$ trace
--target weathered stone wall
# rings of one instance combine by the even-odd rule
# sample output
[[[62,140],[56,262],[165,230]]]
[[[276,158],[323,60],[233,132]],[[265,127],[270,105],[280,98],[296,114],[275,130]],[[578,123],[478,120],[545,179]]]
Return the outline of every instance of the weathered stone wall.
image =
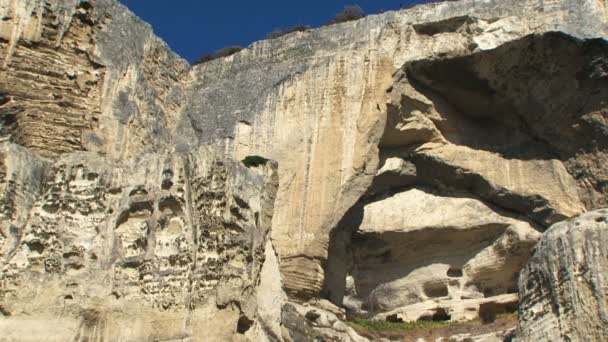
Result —
[[[113,0],[81,1],[70,0],[40,1],[3,0],[0,4],[0,57],[2,61],[0,73],[0,110],[2,115],[1,132],[2,137],[29,148],[41,155],[54,158],[63,153],[87,150],[122,159],[133,157],[144,151],[154,151],[171,143],[178,127],[180,109],[185,101],[182,83],[189,69],[188,63],[178,57],[159,39],[153,35],[152,29],[124,7]],[[188,141],[189,128],[181,126],[179,136]]]
[[[0,0],[0,195],[0,314],[0,327],[13,340],[24,340],[24,334],[58,340],[240,339],[303,340],[309,337],[360,340],[344,322],[346,312],[380,319],[411,320],[442,319],[467,320],[490,310],[493,315],[517,307],[516,280],[541,232],[551,224],[607,204],[606,141],[607,49],[605,39],[608,33],[606,1],[592,0],[463,0],[430,4],[256,43],[235,55],[191,67],[154,35],[151,28],[114,0]],[[232,160],[256,154],[279,161],[280,174],[270,166],[250,171]]]
[[[0,241],[2,278],[0,282],[0,300],[6,317],[0,323],[4,338],[11,340],[70,340],[74,339],[129,340],[173,339],[184,336],[200,339],[206,334],[198,324],[214,328],[211,338],[221,339],[237,333],[239,319],[259,325],[255,296],[262,266],[270,247],[266,242],[270,228],[276,183],[276,167],[272,164],[252,170],[205,149],[188,154],[160,153],[125,162],[115,162],[91,153],[74,153],[62,157],[52,165],[39,161],[28,151],[7,145],[13,156],[5,158],[5,168],[12,177],[3,177],[4,199],[31,209],[25,224],[17,227],[18,220],[7,220],[10,212],[3,211],[3,218],[11,223],[8,229],[3,228]],[[30,325],[40,325],[40,330],[28,331]],[[257,327],[248,333],[257,334],[264,329]],[[223,324],[213,327],[217,319]],[[43,170],[36,170],[42,162]],[[57,329],[48,328],[57,323]]]
[[[282,169],[272,236],[280,257],[286,287],[291,294],[301,297],[317,296],[323,285],[323,266],[326,262],[330,233],[346,213],[368,189],[379,166],[377,146],[383,133],[391,95],[386,92],[393,84],[393,74],[407,62],[441,56],[457,56],[490,49],[531,33],[558,30],[580,37],[605,37],[608,32],[605,4],[597,1],[454,1],[420,6],[400,12],[389,12],[357,21],[289,35],[280,39],[259,42],[235,55],[194,67],[184,117],[191,121],[203,142],[218,143],[239,158],[248,155],[259,154],[279,161]],[[572,195],[572,181],[563,166],[547,160],[529,163],[531,171],[538,168],[532,164],[544,164],[541,168],[564,182],[569,200],[565,205],[563,218],[583,210],[582,200]],[[508,180],[522,170],[515,161],[513,167],[493,176]],[[455,164],[474,163],[463,151],[455,152],[451,157]],[[546,173],[524,175],[530,182],[511,185],[521,188],[537,183]],[[541,187],[543,192],[552,191],[546,182],[529,191],[533,198]],[[484,165],[494,162],[494,155],[486,154]],[[470,17],[445,22],[440,21],[462,16]],[[412,136],[401,139],[419,139]]]
[[[567,221],[556,224],[547,231],[535,249],[532,257],[522,272],[519,283],[521,297],[518,341],[553,341],[558,340],[581,341],[603,341],[608,339],[608,309],[607,305],[608,287],[606,276],[608,268],[608,231],[607,226],[608,210],[604,209],[588,213]]]

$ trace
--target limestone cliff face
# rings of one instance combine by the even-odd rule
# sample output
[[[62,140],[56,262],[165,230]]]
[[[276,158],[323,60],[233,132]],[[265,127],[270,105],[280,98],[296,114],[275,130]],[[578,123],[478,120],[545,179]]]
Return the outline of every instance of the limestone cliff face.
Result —
[[[518,338],[522,341],[534,340],[539,341],[570,340],[575,341],[600,341],[608,339],[608,328],[606,323],[608,319],[606,273],[608,267],[607,246],[607,229],[606,225],[608,210],[603,209],[591,212],[571,220],[556,224],[548,230],[534,250],[534,254],[522,272],[519,284],[521,296],[520,323]]]
[[[199,339],[210,331],[216,339],[230,338],[241,323],[244,334],[258,318],[256,294],[263,263],[273,248],[266,243],[272,216],[272,206],[276,189],[276,171],[271,165],[254,171],[203,148],[187,154],[159,153],[124,162],[107,160],[89,152],[80,152],[62,156],[54,163],[38,161],[26,149],[6,144],[4,152],[3,198],[10,200],[14,191],[19,202],[3,204],[3,223],[1,233],[2,278],[0,284],[3,313],[12,318],[0,321],[4,340],[164,340],[186,335]],[[248,333],[257,334],[261,328],[259,323]],[[13,213],[10,208],[24,208]],[[39,187],[45,190],[35,196]]]
[[[169,49],[166,44],[154,35],[151,28],[114,0],[85,1],[69,0],[46,1],[30,0],[2,0],[0,4],[0,13],[3,19],[0,25],[0,57],[2,61],[0,79],[0,101],[2,117],[2,137],[29,148],[44,157],[55,157],[61,154],[84,150],[97,152],[115,159],[131,158],[145,151],[153,151],[166,146],[172,141],[179,123],[179,113],[185,99],[180,80],[187,76],[189,65]],[[188,127],[180,127],[180,136],[188,135]]]
[[[145,24],[115,0],[0,0],[0,131],[2,163],[0,169],[0,328],[12,340],[23,340],[26,332],[35,340],[180,340],[365,340],[343,322],[347,315],[390,320],[464,320],[514,311],[518,308],[517,278],[544,230],[555,223],[608,204],[607,144],[608,46],[608,9],[604,0],[458,0],[425,5],[256,43],[234,55],[193,67],[173,53]],[[232,160],[257,154],[278,161],[251,170]]]
[[[439,171],[449,184],[500,206],[532,218],[545,226],[604,202],[604,191],[599,183],[586,176],[579,176],[580,195],[575,181],[560,159],[568,159],[569,165],[595,162],[589,152],[577,151],[580,159],[549,156],[503,156],[494,148],[455,142],[456,136],[474,134],[464,127],[460,134],[452,127],[427,128],[433,119],[447,122],[443,108],[435,109],[431,99],[422,100],[436,116],[406,126],[413,118],[400,119],[400,108],[417,113],[427,108],[417,108],[417,99],[401,104],[399,84],[413,71],[393,78],[396,71],[418,59],[420,66],[437,58],[464,56],[491,49],[529,34],[558,30],[579,37],[605,37],[607,32],[605,3],[596,1],[459,1],[420,6],[406,11],[392,12],[358,21],[253,44],[249,49],[230,57],[195,67],[191,74],[190,101],[183,112],[192,122],[203,142],[222,144],[238,158],[258,153],[277,160],[282,168],[272,236],[279,255],[286,288],[291,294],[305,298],[318,295],[323,286],[330,235],[348,210],[367,192],[388,150],[417,146],[427,142],[441,144],[418,155],[426,161],[414,163],[421,169],[418,178],[434,178]],[[519,117],[538,112],[532,101],[547,101],[538,97],[561,97],[558,93],[537,94],[527,102],[512,103],[522,90],[508,89],[510,97],[497,104],[491,97],[501,97],[493,88],[513,85],[491,84],[484,88],[486,80],[515,70],[499,69],[470,70],[472,81],[479,79],[480,86],[464,94],[454,93],[450,95],[468,103],[479,103],[476,108],[463,108],[446,97],[449,107],[462,111],[466,117],[499,116],[513,108],[510,115]],[[488,144],[500,146],[500,139],[509,140],[511,132],[499,117],[495,126],[472,128],[479,137],[471,140],[495,139]],[[538,138],[536,133],[528,134],[533,122],[522,122],[517,141],[503,147],[507,150],[517,149]],[[454,83],[445,83],[445,93],[470,81],[456,71],[450,77]],[[491,190],[467,191],[474,183],[488,183]],[[452,181],[454,170],[466,170],[465,180]],[[575,100],[562,96],[563,101],[569,101],[568,115],[575,114]],[[493,53],[508,61],[511,55],[504,49]],[[534,120],[540,125],[546,122],[537,115]],[[542,139],[556,139],[557,132]],[[539,69],[544,56],[537,55]],[[444,95],[437,89],[430,89],[440,97]],[[504,138],[494,135],[499,128]],[[522,52],[518,61],[528,57]],[[550,115],[549,107],[542,111]],[[388,184],[387,189],[400,184]],[[514,82],[528,82],[515,78]]]

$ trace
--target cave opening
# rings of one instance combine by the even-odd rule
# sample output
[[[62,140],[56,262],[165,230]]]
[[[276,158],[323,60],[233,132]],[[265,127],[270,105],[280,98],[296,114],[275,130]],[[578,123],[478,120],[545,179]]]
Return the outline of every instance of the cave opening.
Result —
[[[438,322],[449,321],[451,320],[451,316],[446,309],[442,308],[437,308],[432,314],[426,315],[421,316],[418,320],[418,321],[425,322]]]
[[[239,318],[239,319],[237,323],[237,332],[240,334],[245,334],[251,327],[254,323],[255,322],[251,320],[247,317],[243,315]]]

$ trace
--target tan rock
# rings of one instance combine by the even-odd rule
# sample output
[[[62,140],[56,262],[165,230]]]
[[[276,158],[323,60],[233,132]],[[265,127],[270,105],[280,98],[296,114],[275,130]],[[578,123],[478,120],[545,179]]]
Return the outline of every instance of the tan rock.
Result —
[[[3,221],[2,232],[10,239],[2,241],[3,258],[1,262],[0,297],[2,306],[10,314],[0,318],[0,326],[8,341],[94,339],[131,341],[186,338],[222,341],[248,334],[267,336],[266,327],[253,327],[264,311],[256,305],[264,302],[255,296],[258,282],[266,286],[274,281],[263,268],[276,186],[276,165],[272,162],[253,170],[204,148],[188,154],[171,151],[146,156],[140,160],[115,162],[91,153],[66,154],[53,164],[38,159],[27,151],[4,143],[3,148],[15,154],[4,159],[5,169],[10,171],[10,177],[3,178],[6,199],[11,200],[10,184],[21,184],[15,199],[32,208],[28,219],[19,230]],[[47,336],[43,329],[28,331],[27,327],[39,321],[43,328],[51,316],[60,327]],[[34,192],[39,180],[46,180],[44,191]],[[280,288],[280,279],[275,269],[274,288]],[[280,309],[282,302],[268,304]],[[39,164],[49,166],[38,171]],[[40,171],[37,178],[30,177]],[[272,313],[273,307],[264,309]]]
[[[514,278],[538,235],[529,220],[544,226],[607,203],[605,157],[606,48],[602,40],[580,41],[561,34],[546,34],[519,39],[527,34],[560,31],[583,39],[607,36],[606,4],[595,0],[464,0],[430,4],[256,43],[234,55],[193,67],[176,55],[146,25],[115,0],[0,0],[0,270],[0,329],[14,341],[29,335],[34,340],[309,340],[313,337],[337,340],[360,339],[343,321],[346,311],[340,306],[381,316],[398,309],[408,319],[430,317],[461,319],[514,308]],[[255,154],[278,160],[281,171],[277,177],[272,164],[247,170],[223,154],[241,159]]]
[[[436,195],[420,189],[413,189],[370,203],[364,207],[362,221],[354,238],[352,247],[353,259],[352,271],[348,271],[350,292],[344,303],[361,303],[351,309],[385,317],[398,311],[405,321],[415,321],[427,316],[429,310],[444,310],[446,316],[445,320],[468,320],[478,317],[481,304],[491,301],[497,301],[494,296],[510,294],[511,311],[517,307],[517,274],[527,260],[530,252],[540,235],[529,223],[498,212],[476,199],[464,197]]]
[[[523,270],[519,282],[519,288],[521,299],[519,325],[517,336],[518,340],[525,341],[533,340],[540,341],[569,340],[574,341],[602,341],[608,339],[608,326],[605,321],[608,316],[607,300],[608,292],[606,276],[608,269],[607,249],[608,237],[608,209],[604,209],[591,212],[553,226],[544,234],[527,265]]]

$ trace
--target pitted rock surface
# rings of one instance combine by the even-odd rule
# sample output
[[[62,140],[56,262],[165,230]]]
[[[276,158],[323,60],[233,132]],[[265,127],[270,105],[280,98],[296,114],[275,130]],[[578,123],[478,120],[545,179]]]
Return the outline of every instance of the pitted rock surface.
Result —
[[[353,317],[386,320],[465,320],[517,311],[517,277],[543,232],[553,224],[608,205],[606,165],[608,76],[608,12],[605,0],[466,0],[432,3],[254,43],[237,54],[192,67],[152,33],[152,28],[115,0],[0,0],[0,330],[8,341],[160,340],[365,341],[344,321]],[[240,161],[250,155],[272,159],[265,166],[247,168]],[[478,338],[497,339],[512,327]]]

